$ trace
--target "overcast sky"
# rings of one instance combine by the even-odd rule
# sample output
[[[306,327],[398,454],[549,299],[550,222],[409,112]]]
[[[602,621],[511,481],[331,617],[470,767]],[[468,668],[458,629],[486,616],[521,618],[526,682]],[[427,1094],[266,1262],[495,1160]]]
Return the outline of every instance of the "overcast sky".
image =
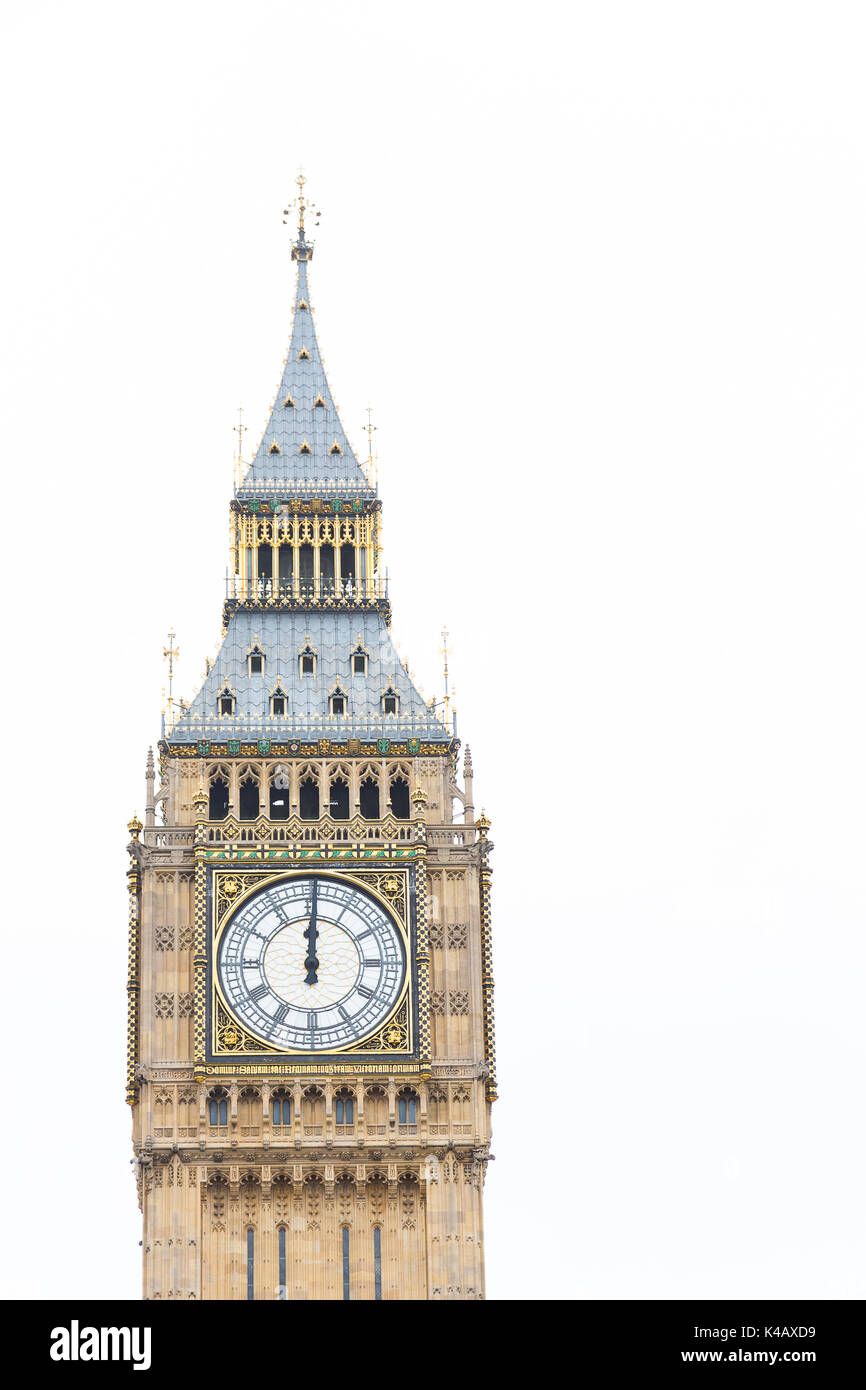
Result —
[[[449,626],[460,735],[474,751],[476,800],[492,818],[500,1099],[486,1194],[488,1296],[495,1298],[863,1297],[864,553],[865,119],[863,6],[831,3],[337,3],[31,3],[3,6],[2,438],[7,484],[4,1029],[7,1297],[139,1296],[140,1234],[125,1100],[126,820],[143,811],[145,751],[158,738],[166,633],[178,633],[177,693],[192,695],[219,637],[237,406],[245,407],[247,458],[262,434],[288,341],[293,275],[282,213],[301,163],[322,214],[310,280],[318,333],[345,427],[360,452],[367,405],[373,405],[396,638],[428,695],[441,691],[439,629]]]

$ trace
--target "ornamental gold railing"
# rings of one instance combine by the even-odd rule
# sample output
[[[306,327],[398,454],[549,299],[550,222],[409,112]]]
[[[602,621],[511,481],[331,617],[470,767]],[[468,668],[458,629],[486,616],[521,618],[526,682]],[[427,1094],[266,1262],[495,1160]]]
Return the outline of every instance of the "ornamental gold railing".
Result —
[[[388,601],[388,582],[386,577],[360,578],[346,577],[338,579],[332,576],[252,577],[234,575],[226,577],[226,600],[231,602],[283,605],[332,605],[336,607]]]

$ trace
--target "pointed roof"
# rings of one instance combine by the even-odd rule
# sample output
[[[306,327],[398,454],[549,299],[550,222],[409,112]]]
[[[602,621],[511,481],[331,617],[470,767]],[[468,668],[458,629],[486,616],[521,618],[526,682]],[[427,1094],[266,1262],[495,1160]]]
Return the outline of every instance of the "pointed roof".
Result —
[[[413,737],[447,745],[452,735],[424,700],[402,663],[380,614],[254,612],[234,614],[212,667],[189,707],[182,712],[168,738],[172,744],[207,739],[287,739]],[[343,716],[331,715],[329,698],[338,686],[347,699]],[[381,698],[389,689],[400,697],[396,715],[385,715]],[[272,716],[270,698],[277,689],[287,697],[284,716]],[[315,655],[315,669],[312,675],[301,675],[300,656],[307,649]],[[251,675],[249,656],[254,649],[265,658],[262,674]],[[231,715],[221,715],[218,698],[225,691],[235,697]],[[352,656],[359,650],[367,655],[365,674],[354,674]]]
[[[286,493],[314,496],[337,492],[373,499],[377,493],[360,466],[340,421],[327,378],[314,326],[308,283],[308,267],[314,248],[306,239],[302,217],[297,240],[292,247],[292,257],[298,264],[291,339],[280,384],[262,440],[236,495],[240,501]]]

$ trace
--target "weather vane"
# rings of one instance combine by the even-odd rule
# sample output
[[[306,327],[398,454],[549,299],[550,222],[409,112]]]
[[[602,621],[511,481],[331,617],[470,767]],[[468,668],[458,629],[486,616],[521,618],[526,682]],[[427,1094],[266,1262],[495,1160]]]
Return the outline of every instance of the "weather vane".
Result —
[[[300,169],[296,180],[299,190],[299,194],[283,211],[284,224],[288,224],[290,214],[293,209],[297,210],[299,219],[299,232],[303,236],[304,228],[304,215],[305,211],[315,217],[315,225],[318,226],[321,215],[321,211],[304,197],[304,186],[307,180]]]

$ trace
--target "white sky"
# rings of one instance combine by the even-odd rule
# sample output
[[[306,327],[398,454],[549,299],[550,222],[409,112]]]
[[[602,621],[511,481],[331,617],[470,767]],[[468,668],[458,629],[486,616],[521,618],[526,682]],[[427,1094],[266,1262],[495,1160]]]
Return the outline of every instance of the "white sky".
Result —
[[[139,1296],[139,1249],[125,1091],[126,821],[143,807],[145,749],[158,736],[163,644],[173,624],[182,650],[176,691],[191,695],[219,635],[236,410],[241,401],[257,444],[288,339],[292,276],[281,214],[301,162],[323,216],[310,278],[319,335],[345,426],[360,451],[368,402],[375,410],[396,636],[428,694],[439,688],[439,628],[450,627],[461,736],[473,747],[478,802],[493,816],[499,1101],[486,1197],[488,1294],[494,1298],[863,1297],[863,498],[866,207],[863,7],[829,3],[264,3],[32,3],[3,8],[2,418],[11,555],[6,596],[4,1043],[6,1297]]]

